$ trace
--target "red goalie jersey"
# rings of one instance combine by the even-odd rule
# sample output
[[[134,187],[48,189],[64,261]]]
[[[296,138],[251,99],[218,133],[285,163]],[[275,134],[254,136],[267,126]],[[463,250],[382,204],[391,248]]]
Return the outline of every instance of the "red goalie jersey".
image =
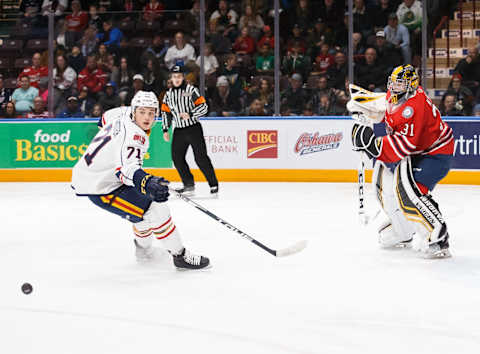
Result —
[[[387,135],[382,138],[382,148],[381,153],[378,159],[385,162],[395,162],[399,161],[408,155],[417,154],[430,155],[441,154],[452,155],[454,151],[454,142],[452,130],[441,118],[440,112],[427,96],[422,88],[418,87],[414,94],[401,104],[394,105],[387,103],[387,108],[384,119],[386,125]],[[386,97],[387,101],[390,102],[391,93],[389,89]]]

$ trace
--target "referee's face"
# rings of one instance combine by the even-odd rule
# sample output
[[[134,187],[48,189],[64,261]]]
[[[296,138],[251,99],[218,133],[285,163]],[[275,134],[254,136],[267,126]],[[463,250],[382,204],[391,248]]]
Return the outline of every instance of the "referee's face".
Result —
[[[178,87],[181,86],[184,79],[184,77],[183,73],[172,73],[171,78],[172,83],[174,87]]]
[[[152,128],[154,122],[155,116],[155,108],[151,107],[138,107],[135,111],[135,121],[138,126],[145,131],[146,131]]]

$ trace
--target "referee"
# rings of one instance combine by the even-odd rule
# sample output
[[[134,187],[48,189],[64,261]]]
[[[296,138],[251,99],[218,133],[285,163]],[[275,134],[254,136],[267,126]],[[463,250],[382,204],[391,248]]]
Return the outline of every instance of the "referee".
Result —
[[[162,126],[164,134],[164,140],[168,142],[170,138],[168,132],[171,123],[173,122],[172,160],[183,182],[183,188],[176,190],[181,193],[193,193],[195,188],[194,183],[194,178],[186,161],[185,157],[189,146],[191,145],[194,153],[195,161],[207,180],[210,187],[210,194],[218,194],[218,181],[210,159],[208,156],[202,127],[198,119],[207,113],[208,106],[204,97],[200,95],[199,90],[195,87],[185,82],[183,67],[179,66],[173,66],[170,77],[173,85],[166,93],[163,99],[161,108],[162,120]]]

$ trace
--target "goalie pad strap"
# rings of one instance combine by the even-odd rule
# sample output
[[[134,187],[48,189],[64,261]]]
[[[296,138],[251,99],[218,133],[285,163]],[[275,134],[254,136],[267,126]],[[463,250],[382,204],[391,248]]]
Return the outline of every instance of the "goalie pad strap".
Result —
[[[447,235],[445,222],[439,210],[436,202],[428,195],[422,194],[415,182],[413,175],[410,156],[401,161],[398,167],[395,180],[397,197],[399,201],[401,209],[406,218],[411,221],[424,228],[428,234],[428,242],[435,243],[444,239]]]

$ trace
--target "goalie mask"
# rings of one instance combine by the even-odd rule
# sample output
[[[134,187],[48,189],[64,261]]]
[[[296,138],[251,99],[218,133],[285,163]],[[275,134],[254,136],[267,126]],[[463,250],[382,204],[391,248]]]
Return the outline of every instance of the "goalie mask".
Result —
[[[388,80],[387,88],[390,93],[388,100],[387,109],[391,114],[397,106],[398,107],[412,96],[415,92],[419,85],[419,78],[413,66],[409,64],[408,65],[400,66],[396,67],[392,72]]]

